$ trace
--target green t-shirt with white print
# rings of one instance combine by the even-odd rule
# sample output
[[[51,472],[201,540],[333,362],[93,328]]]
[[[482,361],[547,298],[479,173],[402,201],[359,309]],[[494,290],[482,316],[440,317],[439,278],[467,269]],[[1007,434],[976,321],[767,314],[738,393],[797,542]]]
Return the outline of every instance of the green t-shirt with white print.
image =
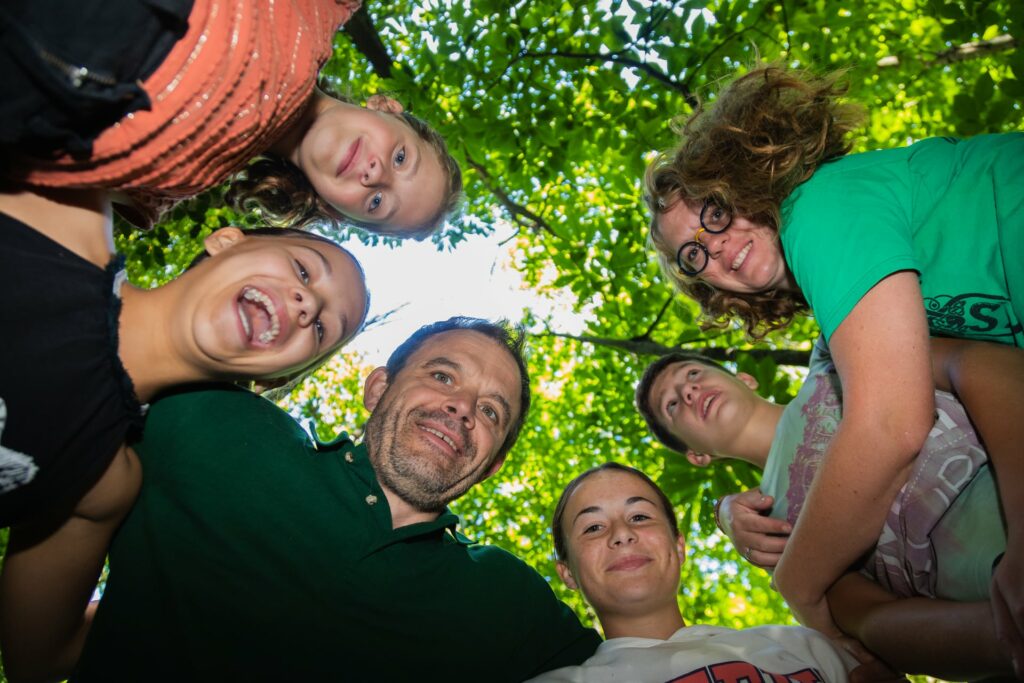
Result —
[[[822,166],[783,202],[780,235],[787,261],[827,340],[859,301],[877,282],[898,271],[918,272],[931,335],[979,339],[1024,347],[1024,133],[1010,133],[965,139],[931,138],[903,148],[849,155]]]

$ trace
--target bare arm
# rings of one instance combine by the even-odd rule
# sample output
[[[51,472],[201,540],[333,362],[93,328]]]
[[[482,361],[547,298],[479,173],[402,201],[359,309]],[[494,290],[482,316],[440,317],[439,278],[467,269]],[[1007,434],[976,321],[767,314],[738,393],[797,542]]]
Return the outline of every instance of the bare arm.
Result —
[[[13,527],[0,581],[0,646],[8,679],[13,682],[64,680],[70,673],[81,652],[94,610],[90,600],[103,566],[109,544],[118,526],[130,508],[141,483],[141,469],[136,456],[130,449],[122,448],[98,482],[79,502],[74,512],[63,521]]]
[[[1024,675],[1024,576],[1024,461],[1021,444],[1024,440],[1024,350],[999,344],[950,339],[935,339],[933,357],[937,386],[958,395],[984,443],[994,470],[1007,529],[1007,551],[994,572],[991,588],[991,599],[997,634],[1017,663],[1017,676]]]
[[[793,532],[774,574],[775,584],[801,622],[833,637],[840,634],[829,613],[825,592],[864,553],[876,543],[892,500],[905,482],[914,461],[934,421],[934,394],[929,357],[927,324],[916,273],[900,272],[883,279],[862,298],[831,337],[830,347],[844,390],[844,415],[813,482]]]
[[[840,579],[828,592],[828,601],[837,624],[894,668],[908,673],[923,674],[951,680],[973,680],[981,677],[1010,674],[1011,668],[1008,659],[1001,651],[993,629],[991,606],[986,602],[961,603],[927,598],[899,598],[860,574],[850,573]]]

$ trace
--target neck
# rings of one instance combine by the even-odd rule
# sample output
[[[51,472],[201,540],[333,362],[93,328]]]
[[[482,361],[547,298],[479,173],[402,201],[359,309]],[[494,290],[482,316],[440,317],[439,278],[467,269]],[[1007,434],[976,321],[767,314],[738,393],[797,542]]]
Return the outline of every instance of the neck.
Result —
[[[313,93],[296,119],[270,146],[266,152],[289,161],[299,167],[298,153],[300,145],[304,137],[321,112],[338,102],[318,89],[314,89]]]
[[[604,614],[599,617],[606,639],[625,637],[635,637],[665,640],[681,628],[686,626],[678,607],[678,603],[674,601],[659,609],[639,615],[625,614]]]
[[[742,431],[724,457],[742,460],[751,464],[763,470],[766,464],[777,426],[785,407],[762,398],[758,397],[753,413]]]
[[[171,312],[176,310],[175,288],[168,285],[150,290],[144,290],[125,283],[122,292],[122,307],[119,325],[119,345],[118,352],[122,363],[133,382],[136,394],[142,402],[148,402],[159,392],[174,385],[205,380],[214,378],[188,362],[180,347],[180,340],[176,338],[174,320]]]
[[[380,484],[387,500],[391,513],[393,530],[417,523],[435,521],[441,514],[436,512],[425,512],[414,507],[385,485]]]
[[[30,190],[15,188],[4,188],[0,193],[0,211],[24,223],[84,259],[102,268],[106,266],[114,252],[111,205],[108,196],[100,190],[82,190],[34,188]]]

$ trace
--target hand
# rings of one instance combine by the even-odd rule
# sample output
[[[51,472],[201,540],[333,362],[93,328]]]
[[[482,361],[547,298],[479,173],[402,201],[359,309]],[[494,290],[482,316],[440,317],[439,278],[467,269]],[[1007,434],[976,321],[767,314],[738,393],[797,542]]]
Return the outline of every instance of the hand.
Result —
[[[827,598],[823,595],[816,600],[805,603],[799,603],[783,594],[791,611],[799,622],[806,627],[814,629],[835,640],[845,636],[833,620]],[[775,580],[773,576],[773,585]]]
[[[737,551],[752,564],[765,568],[773,568],[779,561],[793,527],[787,522],[766,516],[774,502],[772,497],[763,495],[759,489],[755,488],[744,492],[729,495],[723,498],[720,504],[718,517],[722,530],[732,541]]]
[[[1018,678],[1024,678],[1024,589],[1020,577],[1024,575],[1024,559],[1022,555],[1021,543],[1008,542],[1007,551],[997,566],[991,582],[990,597],[995,624],[996,635],[1005,650],[1012,660],[1015,673]]]
[[[871,662],[863,663],[851,671],[848,679],[850,683],[877,683],[906,682],[908,679],[903,675],[895,671],[879,659],[875,659]]]
[[[849,683],[887,683],[907,680],[904,676],[891,668],[870,651],[857,639],[845,635],[832,639],[833,645],[849,653],[860,665],[850,671]]]

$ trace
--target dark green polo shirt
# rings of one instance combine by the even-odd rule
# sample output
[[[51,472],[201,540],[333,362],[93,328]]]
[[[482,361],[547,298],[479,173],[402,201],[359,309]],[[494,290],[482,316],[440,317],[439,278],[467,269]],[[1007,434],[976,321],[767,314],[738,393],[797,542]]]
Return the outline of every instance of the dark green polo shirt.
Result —
[[[152,406],[142,442],[135,446],[143,464],[144,484],[138,500],[111,548],[111,574],[74,681],[149,680],[522,680],[545,670],[584,661],[600,642],[553,593],[543,578],[516,557],[496,547],[476,545],[455,531],[457,516],[446,511],[436,521],[392,529],[389,506],[362,447],[343,439],[327,445],[314,443],[287,413],[260,397],[230,386],[174,394]]]

